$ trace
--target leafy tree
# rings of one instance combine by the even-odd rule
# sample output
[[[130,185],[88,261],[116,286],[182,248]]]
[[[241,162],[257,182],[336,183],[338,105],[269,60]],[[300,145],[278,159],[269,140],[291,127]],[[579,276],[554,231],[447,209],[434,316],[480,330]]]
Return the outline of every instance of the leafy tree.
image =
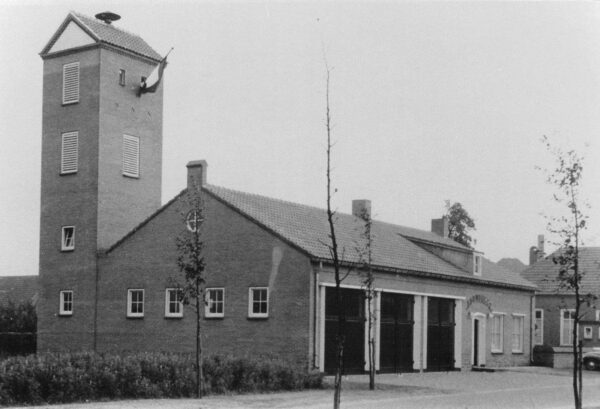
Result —
[[[560,289],[573,293],[575,304],[574,323],[572,331],[573,371],[572,379],[575,408],[582,409],[582,341],[578,334],[579,323],[582,318],[582,305],[587,304],[591,306],[597,297],[592,294],[582,294],[581,287],[581,281],[584,274],[579,265],[579,250],[582,243],[582,233],[587,227],[588,217],[581,210],[587,206],[582,203],[581,195],[582,165],[583,159],[573,149],[566,152],[551,145],[547,137],[543,137],[542,141],[545,145],[547,150],[554,156],[555,166],[551,171],[546,170],[547,176],[547,182],[555,187],[557,191],[553,196],[556,203],[566,206],[567,210],[566,215],[551,217],[547,217],[548,221],[547,230],[560,238],[560,250],[551,258],[559,269],[557,279]]]
[[[37,317],[35,307],[31,302],[14,303],[11,299],[5,304],[0,306],[0,332],[21,332],[32,333],[36,332],[37,324]]]
[[[457,202],[450,204],[450,200],[446,200],[446,216],[448,219],[448,237],[459,243],[471,248],[471,243],[473,240],[469,233],[471,230],[475,230],[475,222],[470,216],[466,209],[464,209],[461,203]]]
[[[195,364],[196,374],[196,393],[198,398],[202,398],[204,387],[201,328],[201,323],[205,302],[205,262],[203,253],[202,226],[204,219],[204,204],[200,186],[189,187],[186,198],[188,210],[184,217],[186,228],[176,239],[177,255],[177,264],[180,270],[184,274],[185,280],[178,295],[179,300],[185,305],[192,305],[196,313],[196,360]]]

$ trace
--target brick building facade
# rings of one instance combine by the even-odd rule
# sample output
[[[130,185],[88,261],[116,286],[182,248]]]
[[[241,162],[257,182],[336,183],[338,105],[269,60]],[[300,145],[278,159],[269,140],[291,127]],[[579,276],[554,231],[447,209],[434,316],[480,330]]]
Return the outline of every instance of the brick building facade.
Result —
[[[140,38],[110,25],[71,12],[41,54],[44,61],[44,93],[42,151],[42,192],[38,350],[160,351],[187,352],[194,349],[194,316],[174,298],[181,276],[177,269],[175,237],[186,233],[186,190],[160,208],[162,121],[162,91],[137,97],[137,85],[162,59]],[[199,183],[206,210],[201,235],[205,243],[207,302],[203,323],[204,346],[208,353],[278,356],[305,367],[326,371],[331,367],[335,306],[331,294],[333,275],[327,246],[328,232],[325,210],[208,185],[206,161],[188,163],[188,183]],[[374,221],[373,226],[373,262],[376,292],[373,308],[376,313],[377,366],[381,371],[448,370],[480,366],[525,365],[529,363],[534,286],[519,276],[484,259],[482,255],[447,238],[446,219],[434,219],[431,232]],[[339,214],[336,226],[347,266],[354,269],[343,282],[349,337],[346,353],[348,371],[359,372],[366,368],[365,298],[361,283],[360,257],[355,250],[365,226],[360,213],[371,206],[369,201],[354,201],[352,214]]]

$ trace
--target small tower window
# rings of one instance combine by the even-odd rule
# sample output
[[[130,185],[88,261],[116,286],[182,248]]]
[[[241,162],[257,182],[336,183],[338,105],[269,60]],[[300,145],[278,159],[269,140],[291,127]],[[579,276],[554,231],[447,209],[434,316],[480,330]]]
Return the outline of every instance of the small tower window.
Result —
[[[75,226],[62,226],[61,251],[70,251],[74,250],[75,246],[75,239],[74,235],[75,231]]]
[[[137,178],[139,177],[139,138],[135,136],[128,135],[124,134],[123,137],[123,147],[122,170],[123,175],[125,176]]]
[[[124,69],[120,69],[119,72],[119,85],[124,86],[125,86],[126,75],[126,71]]]
[[[61,167],[60,174],[67,174],[76,173],[78,169],[78,132],[69,132],[62,134],[61,161]]]
[[[59,315],[64,316],[69,316],[73,314],[73,291],[60,291],[60,296]]]
[[[72,62],[74,63],[65,64],[63,67],[63,86],[62,101],[63,105],[77,103],[79,102],[80,74],[80,67],[79,62]]]

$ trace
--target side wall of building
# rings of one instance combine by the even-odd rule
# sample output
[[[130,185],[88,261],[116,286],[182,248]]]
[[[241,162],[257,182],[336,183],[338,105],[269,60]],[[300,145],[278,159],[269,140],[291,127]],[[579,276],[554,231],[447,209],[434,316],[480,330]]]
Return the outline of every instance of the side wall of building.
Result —
[[[310,288],[311,266],[306,256],[210,195],[205,193],[205,221],[202,227],[202,238],[205,244],[206,274],[206,287],[224,288],[224,318],[202,320],[203,341],[206,352],[251,357],[267,355],[284,358],[304,366],[308,364],[309,350]],[[185,200],[181,196],[107,255],[101,259],[98,314],[98,351],[154,350],[182,352],[193,352],[195,344],[195,312],[191,306],[184,306],[184,318],[165,318],[165,288],[176,287],[175,282],[183,282],[183,277],[176,265],[177,254],[174,237],[187,233],[183,219],[186,212]],[[269,287],[269,309],[268,318],[253,319],[248,317],[249,287]],[[127,318],[127,289],[145,289],[144,318]]]
[[[455,363],[456,367],[469,368],[473,365],[473,322],[476,317],[485,327],[485,331],[482,330],[482,351],[485,355],[485,366],[494,367],[528,365],[530,361],[531,351],[531,311],[533,304],[533,291],[514,289],[473,284],[448,280],[443,280],[392,273],[376,272],[375,286],[378,291],[411,294],[423,305],[423,299],[430,297],[450,298],[455,299],[458,310],[455,319],[460,335],[460,340],[455,338],[455,342],[460,342],[460,361]],[[503,315],[502,352],[491,352],[492,318],[494,314]],[[522,351],[513,352],[513,316],[523,318]],[[418,313],[419,307],[415,306],[414,329],[415,333],[427,325],[427,319]],[[331,270],[325,269],[319,273],[320,286],[334,284]],[[361,288],[361,278],[354,273],[344,280],[343,286]],[[426,351],[423,357],[414,361],[414,369],[417,370],[426,360]],[[420,340],[426,343],[426,339]]]

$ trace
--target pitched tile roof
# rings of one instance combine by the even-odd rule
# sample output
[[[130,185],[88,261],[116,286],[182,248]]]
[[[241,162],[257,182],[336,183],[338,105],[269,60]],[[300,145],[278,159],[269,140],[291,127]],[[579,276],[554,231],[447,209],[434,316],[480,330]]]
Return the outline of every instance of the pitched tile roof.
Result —
[[[155,60],[159,61],[163,58],[139,36],[116,27],[114,24],[107,24],[99,20],[71,11],[65,20],[55,34],[44,48],[41,54],[47,53],[70,21],[74,21],[97,41],[111,45]]]
[[[409,272],[474,282],[489,283],[520,287],[533,288],[532,284],[515,273],[501,267],[484,258],[483,277],[478,277],[449,263],[414,243],[407,237],[416,237],[421,241],[427,241],[457,247],[464,247],[433,233],[377,221],[372,222],[372,263],[379,268],[401,272]],[[203,188],[214,196],[306,252],[315,259],[331,260],[328,248],[325,244],[329,239],[329,229],[325,210],[314,207],[232,190],[207,184]],[[360,258],[357,248],[364,248],[364,239],[360,237],[364,227],[364,222],[349,214],[337,213],[336,234],[340,249],[344,249],[344,259],[348,262],[360,263]]]
[[[26,276],[6,276],[0,277],[0,305],[5,305],[10,300],[16,303],[20,303],[26,301],[31,301],[35,306],[38,296],[38,275],[28,275]]]
[[[539,292],[544,293],[552,293],[565,294],[570,292],[563,290],[559,290],[559,283],[556,279],[558,275],[559,268],[552,260],[552,256],[556,255],[560,252],[558,250],[551,255],[537,262],[522,272],[521,275],[538,286]],[[585,293],[592,293],[600,295],[600,247],[583,247],[579,249],[579,267],[580,271],[583,275],[581,282],[581,290]]]

